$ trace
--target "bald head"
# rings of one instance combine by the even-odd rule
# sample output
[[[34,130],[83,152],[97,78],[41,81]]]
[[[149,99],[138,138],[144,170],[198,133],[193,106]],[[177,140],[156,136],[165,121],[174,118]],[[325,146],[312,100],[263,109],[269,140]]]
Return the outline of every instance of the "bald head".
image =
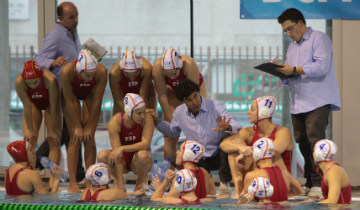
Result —
[[[60,20],[60,25],[64,26],[69,31],[71,31],[76,30],[78,22],[78,12],[76,7],[73,3],[69,2],[63,2],[57,7],[57,11],[59,22]]]

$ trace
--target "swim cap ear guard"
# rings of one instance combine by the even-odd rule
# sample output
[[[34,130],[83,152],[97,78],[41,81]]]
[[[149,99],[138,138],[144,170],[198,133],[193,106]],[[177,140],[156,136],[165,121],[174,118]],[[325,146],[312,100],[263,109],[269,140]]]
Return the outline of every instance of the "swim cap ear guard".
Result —
[[[37,62],[33,60],[30,60],[24,63],[23,71],[21,75],[24,80],[35,79],[44,77],[43,76],[43,69],[40,69],[38,64]]]
[[[181,193],[182,192],[188,192],[192,191],[196,188],[197,182],[197,180],[191,171],[187,169],[183,169],[179,171],[178,171],[175,178],[174,186],[177,191],[177,192]]]
[[[255,99],[257,107],[257,113],[258,111],[257,118],[258,118],[257,121],[264,120],[262,119],[267,119],[271,118],[275,110],[276,104],[276,99],[271,96],[263,96],[265,97],[260,97],[256,99]]]
[[[80,73],[83,71],[91,72],[96,71],[98,62],[94,55],[88,50],[86,49],[84,49],[80,51],[76,64],[76,70]]]
[[[203,155],[205,151],[205,149],[203,145],[195,141],[188,140],[184,142],[184,146],[182,158],[182,163],[187,162],[191,162],[196,163],[200,160]]]
[[[124,98],[124,110],[127,115],[132,119],[132,115],[133,111],[146,105],[143,99],[140,95],[132,93],[127,93]]]
[[[136,55],[134,51],[130,50],[126,50],[123,54],[123,55],[119,63],[120,69],[124,70],[126,72],[132,72],[143,69],[142,68],[142,61],[140,57]]]
[[[92,185],[97,186],[106,185],[110,183],[111,179],[111,174],[109,173],[109,169],[107,165],[103,163],[98,163],[90,166],[86,172],[86,174],[85,179],[91,181],[92,183]]]
[[[168,48],[170,49],[166,49],[162,57],[161,64],[162,67],[164,71],[168,71],[176,69],[181,69],[183,65],[182,62],[182,61],[178,53],[172,48]]]
[[[253,145],[253,158],[255,162],[256,163],[261,160],[264,159],[270,159],[273,157],[274,153],[274,145],[271,139],[266,138],[262,138],[255,141],[255,143]]]
[[[27,142],[23,140],[18,140],[20,141],[15,141],[11,143],[7,146],[7,150],[10,155],[11,155],[15,162],[28,162],[28,157],[26,143],[27,145]]]
[[[324,139],[317,142],[314,147],[314,161],[317,165],[320,162],[328,162],[333,161],[334,158],[337,151],[337,147],[335,143],[333,141],[326,139]]]
[[[248,188],[248,193],[260,199],[265,199],[269,198],[273,195],[274,189],[270,182],[267,178],[263,177],[258,177],[254,179],[252,183]]]

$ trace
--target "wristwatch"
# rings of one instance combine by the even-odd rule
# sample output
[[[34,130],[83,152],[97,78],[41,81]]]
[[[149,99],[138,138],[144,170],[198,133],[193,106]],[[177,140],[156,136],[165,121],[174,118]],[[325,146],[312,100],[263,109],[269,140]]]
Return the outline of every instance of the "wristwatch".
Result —
[[[292,75],[294,76],[298,76],[299,75],[297,71],[296,70],[296,66],[293,67],[293,71]]]

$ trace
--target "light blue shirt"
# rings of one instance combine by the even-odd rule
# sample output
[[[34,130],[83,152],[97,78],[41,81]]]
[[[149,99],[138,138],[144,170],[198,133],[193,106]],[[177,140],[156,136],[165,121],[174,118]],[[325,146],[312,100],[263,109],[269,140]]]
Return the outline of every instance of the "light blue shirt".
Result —
[[[285,64],[296,66],[302,66],[305,74],[297,77],[284,80],[283,84],[290,86],[291,113],[294,114],[305,113],[328,104],[331,104],[331,110],[340,110],[340,99],[338,86],[334,66],[332,44],[330,38],[325,34],[318,31],[313,31],[310,26],[302,39],[300,43],[293,41],[290,45],[287,51]]]
[[[205,149],[204,157],[211,157],[216,155],[221,141],[221,137],[225,131],[212,131],[212,128],[217,128],[218,124],[216,120],[220,115],[226,117],[226,120],[228,120],[230,116],[226,109],[224,105],[218,101],[211,99],[206,99],[202,98],[201,108],[197,116],[195,116],[192,114],[184,103],[178,106],[175,110],[173,114],[173,119],[171,123],[164,121],[162,121],[156,126],[159,131],[166,135],[171,137],[175,137],[179,136],[182,131],[189,140],[194,140],[204,145]],[[242,127],[234,119],[230,119],[230,124],[232,127],[232,133],[238,132]]]
[[[81,50],[81,46],[77,31],[77,30],[72,31],[74,32],[75,40],[73,39],[71,35],[66,28],[60,25],[61,24],[56,24],[53,30],[51,31],[45,36],[41,51],[39,53],[36,59],[40,66],[40,68],[50,69],[51,64],[57,57],[61,56],[67,59],[68,62],[77,59],[78,55]],[[57,67],[51,70],[56,77],[60,85],[60,71],[63,66],[60,67]]]

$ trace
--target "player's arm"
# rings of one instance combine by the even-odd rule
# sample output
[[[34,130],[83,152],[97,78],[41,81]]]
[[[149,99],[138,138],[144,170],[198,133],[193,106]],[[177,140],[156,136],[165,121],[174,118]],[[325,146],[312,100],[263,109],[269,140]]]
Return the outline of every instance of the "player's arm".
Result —
[[[152,78],[152,66],[150,62],[146,59],[142,57],[141,58],[143,65],[143,67],[141,71],[142,82],[141,83],[139,95],[147,102],[147,97],[149,86],[151,82]]]
[[[123,92],[120,88],[120,84],[122,77],[122,76],[119,64],[117,62],[111,69],[109,75],[109,84],[114,101],[114,108],[113,115],[124,110],[124,106],[123,99],[125,94]]]
[[[164,115],[164,119],[169,119],[170,122],[172,118],[172,116],[169,109],[168,110],[169,104],[167,96],[167,86],[165,82],[165,79],[163,74],[163,70],[161,66],[161,58],[158,58],[153,67],[152,75],[155,85],[158,96],[158,99]]]
[[[107,82],[107,70],[105,66],[101,64],[98,64],[98,69],[95,75],[96,85],[94,88],[93,96],[92,105],[89,111],[89,118],[86,124],[84,129],[89,128],[93,131],[95,131],[98,123],[98,121],[100,114],[102,101]]]

